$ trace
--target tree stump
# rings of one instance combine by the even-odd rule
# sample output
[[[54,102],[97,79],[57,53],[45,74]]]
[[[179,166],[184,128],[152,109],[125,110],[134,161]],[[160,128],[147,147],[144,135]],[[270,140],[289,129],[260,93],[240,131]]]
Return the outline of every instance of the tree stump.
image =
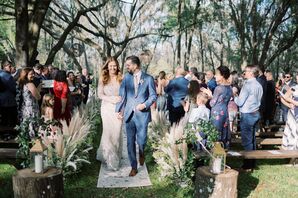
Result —
[[[209,167],[203,166],[205,167],[199,167],[196,172],[195,189],[195,197],[205,198],[209,197],[214,198],[236,198],[237,196],[237,186],[238,172],[234,170],[230,169],[226,169],[225,173],[220,174],[216,175],[210,172]]]
[[[50,198],[59,198],[63,197],[64,193],[63,188],[63,179],[62,170],[54,168],[49,168],[46,172],[42,174],[38,174],[32,171],[32,170],[28,168],[24,169],[18,171],[13,177],[13,182],[14,198],[35,198],[39,197]]]

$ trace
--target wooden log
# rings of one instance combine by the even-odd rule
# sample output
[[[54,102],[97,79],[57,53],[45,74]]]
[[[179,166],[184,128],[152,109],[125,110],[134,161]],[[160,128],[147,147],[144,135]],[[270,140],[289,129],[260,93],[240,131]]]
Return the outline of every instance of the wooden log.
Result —
[[[206,197],[215,198],[236,198],[237,196],[237,188],[238,172],[232,169],[226,169],[226,172],[218,175],[213,174],[209,171],[209,167],[203,166],[205,167],[199,167],[196,172],[195,189],[195,196],[193,197],[208,198]]]
[[[33,198],[37,197],[52,198],[59,198],[64,196],[63,185],[63,179],[62,170],[54,168],[49,168],[45,173],[41,174],[34,173],[31,169],[27,168],[28,169],[19,170],[13,177],[13,182],[14,198]]]

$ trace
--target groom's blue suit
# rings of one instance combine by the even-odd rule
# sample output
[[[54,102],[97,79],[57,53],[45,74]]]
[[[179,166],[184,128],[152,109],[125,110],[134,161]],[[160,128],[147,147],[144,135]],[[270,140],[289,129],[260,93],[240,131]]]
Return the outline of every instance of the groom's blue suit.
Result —
[[[128,153],[130,161],[132,168],[137,168],[136,151],[136,146],[135,141],[137,140],[139,146],[139,150],[143,153],[147,138],[147,130],[148,124],[151,120],[151,115],[150,106],[154,103],[157,98],[157,96],[153,77],[143,72],[142,71],[138,86],[137,93],[135,93],[134,76],[130,74],[126,74],[122,82],[120,87],[119,94],[123,99],[116,105],[116,112],[120,112],[124,110],[124,117],[125,125],[127,136],[127,143]],[[145,104],[146,108],[142,111],[136,110],[136,106],[139,104]]]

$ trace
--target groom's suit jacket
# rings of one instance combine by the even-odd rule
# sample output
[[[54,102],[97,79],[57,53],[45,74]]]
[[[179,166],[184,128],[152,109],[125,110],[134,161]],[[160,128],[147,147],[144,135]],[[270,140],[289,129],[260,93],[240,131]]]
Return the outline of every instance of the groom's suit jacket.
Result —
[[[151,121],[151,117],[150,106],[154,103],[157,98],[156,90],[154,81],[153,77],[143,72],[142,71],[138,86],[137,93],[135,93],[134,83],[134,79],[133,75],[129,74],[126,74],[121,84],[119,91],[119,97],[120,95],[122,99],[116,106],[116,112],[121,112],[124,108],[124,120],[126,123],[134,111],[140,122],[141,122],[145,124]],[[146,107],[145,109],[141,111],[136,110],[137,105],[143,103],[147,106]]]

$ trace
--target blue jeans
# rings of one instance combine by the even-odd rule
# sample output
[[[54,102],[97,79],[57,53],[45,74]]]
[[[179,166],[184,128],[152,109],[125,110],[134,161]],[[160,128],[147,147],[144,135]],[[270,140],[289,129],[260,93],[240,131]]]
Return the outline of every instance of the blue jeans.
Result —
[[[255,150],[256,150],[256,137],[255,139],[256,127],[258,122],[260,118],[260,114],[257,110],[256,112],[250,113],[241,113],[241,118],[240,123],[241,133],[242,145],[246,151]]]
[[[131,167],[137,169],[136,147],[136,141],[139,147],[139,155],[140,153],[144,154],[144,151],[147,139],[147,130],[148,124],[149,123],[140,121],[138,117],[137,117],[135,113],[132,113],[132,115],[129,119],[125,124],[127,139],[127,143],[128,155],[131,165]]]

